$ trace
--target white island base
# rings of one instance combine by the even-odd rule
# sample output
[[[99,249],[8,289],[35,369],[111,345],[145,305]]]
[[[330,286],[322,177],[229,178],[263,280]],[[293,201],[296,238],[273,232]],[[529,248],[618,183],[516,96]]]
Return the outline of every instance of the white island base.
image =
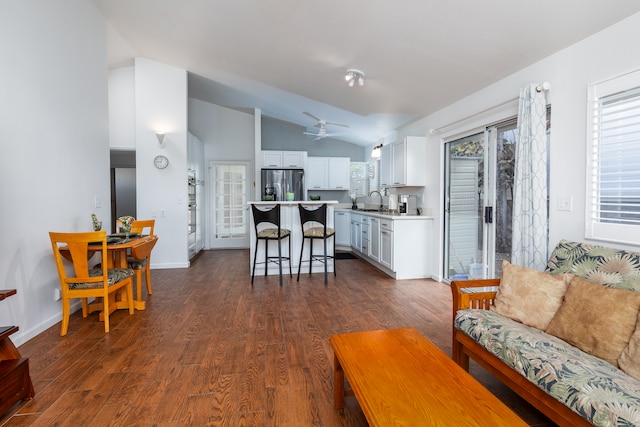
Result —
[[[254,205],[259,209],[266,210],[277,204],[281,205],[281,228],[291,229],[291,252],[290,256],[292,273],[296,277],[302,244],[302,232],[298,205],[302,204],[307,209],[327,203],[327,227],[334,228],[334,207],[338,201],[293,201],[289,202],[259,201],[249,202],[249,205]],[[255,276],[264,276],[265,272],[265,241],[261,240],[258,245],[257,258],[258,264],[256,265]],[[250,275],[253,265],[256,241],[256,235],[252,212],[250,207]],[[309,242],[305,242],[301,274],[309,274]],[[312,264],[312,273],[324,273],[324,263],[315,260]],[[278,252],[277,241],[268,241],[269,247],[268,256],[277,256]],[[267,267],[267,275],[279,275],[278,265],[270,262]],[[283,257],[288,257],[289,244],[285,238],[281,243]],[[315,240],[314,245],[314,254],[323,254],[322,244]],[[333,240],[327,239],[327,255],[333,256]],[[283,260],[282,266],[283,278],[289,274],[289,266],[286,260]],[[333,273],[334,269],[334,260],[328,260],[327,271]]]

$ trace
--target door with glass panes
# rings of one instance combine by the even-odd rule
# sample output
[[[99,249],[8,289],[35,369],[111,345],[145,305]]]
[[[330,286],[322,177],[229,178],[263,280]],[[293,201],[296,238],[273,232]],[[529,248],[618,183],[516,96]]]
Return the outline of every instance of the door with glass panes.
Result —
[[[210,203],[209,215],[210,244],[212,248],[244,248],[249,247],[248,197],[250,164],[246,162],[219,162],[211,161],[209,169],[210,173],[209,197]]]
[[[488,128],[483,132],[447,142],[445,146],[445,188],[444,215],[445,219],[444,280],[501,277],[502,259],[510,259],[511,247],[511,221],[515,151],[517,133],[516,120]]]

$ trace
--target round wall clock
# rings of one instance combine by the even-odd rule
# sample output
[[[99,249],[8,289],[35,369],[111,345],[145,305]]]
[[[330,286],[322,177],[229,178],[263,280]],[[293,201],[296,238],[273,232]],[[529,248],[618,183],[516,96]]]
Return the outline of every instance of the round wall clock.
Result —
[[[159,155],[154,158],[154,166],[159,169],[163,169],[167,167],[169,163],[169,161],[167,157],[163,155]]]

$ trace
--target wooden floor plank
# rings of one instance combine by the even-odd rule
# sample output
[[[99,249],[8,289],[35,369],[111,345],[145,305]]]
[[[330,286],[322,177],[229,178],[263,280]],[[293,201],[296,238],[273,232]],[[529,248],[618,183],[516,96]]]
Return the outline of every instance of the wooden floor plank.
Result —
[[[67,425],[177,426],[189,425],[366,427],[367,423],[354,397],[346,398],[344,411],[337,411],[333,404],[333,355],[328,339],[331,334],[390,328],[413,327],[449,355],[451,349],[451,295],[449,286],[429,280],[396,281],[359,259],[337,260],[338,274],[325,285],[323,274],[301,274],[300,281],[285,275],[282,288],[276,276],[258,276],[251,287],[248,250],[219,250],[204,252],[194,259],[190,268],[152,270],[153,296],[145,295],[147,310],[130,315],[124,310],[118,310],[110,316],[111,332],[106,334],[96,312],[84,320],[78,311],[72,315],[67,336],[59,337],[60,325],[56,325],[21,346],[20,352],[30,359],[30,369],[36,392],[34,400],[17,405],[0,418],[0,427]],[[532,426],[553,426],[546,418],[476,365],[472,363],[471,373]]]

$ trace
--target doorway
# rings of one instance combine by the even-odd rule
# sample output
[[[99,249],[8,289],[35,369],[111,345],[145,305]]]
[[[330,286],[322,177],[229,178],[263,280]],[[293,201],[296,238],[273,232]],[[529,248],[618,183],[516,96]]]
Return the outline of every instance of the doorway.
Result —
[[[249,162],[221,162],[211,161],[209,166],[210,176],[210,213],[210,225],[209,230],[211,230],[210,240],[212,248],[249,248],[249,223],[247,201],[248,203],[249,174],[250,166]]]
[[[511,251],[511,229],[515,144],[517,137],[517,123],[514,119],[496,126],[489,127],[482,132],[445,143],[445,191],[444,216],[445,220],[444,279],[448,281],[453,280],[496,277],[501,277],[503,259],[509,260]]]

